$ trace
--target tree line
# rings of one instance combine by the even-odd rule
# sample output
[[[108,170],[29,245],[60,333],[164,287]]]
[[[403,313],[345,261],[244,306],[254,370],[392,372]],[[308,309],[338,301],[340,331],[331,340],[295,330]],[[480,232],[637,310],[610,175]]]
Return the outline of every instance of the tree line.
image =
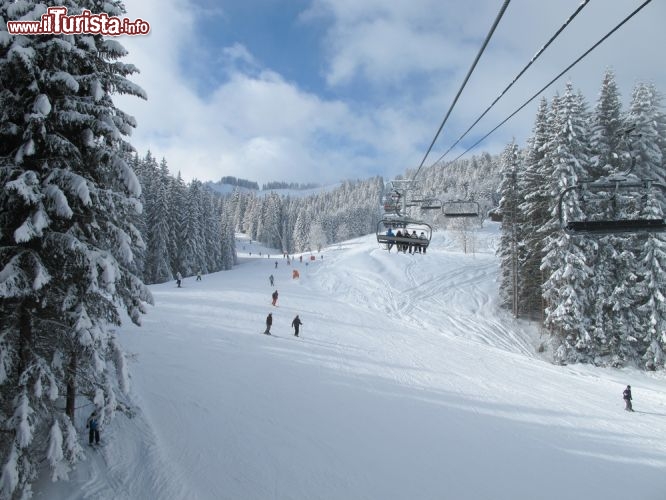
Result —
[[[196,179],[186,185],[179,172],[175,177],[171,176],[165,158],[158,164],[149,151],[142,160],[136,154],[132,160],[132,165],[142,185],[141,201],[144,210],[137,221],[137,228],[146,244],[137,258],[144,282],[148,284],[161,283],[171,280],[179,272],[186,277],[200,272],[204,274],[231,269],[237,261],[233,223],[231,219],[232,207],[225,198],[213,192]]]
[[[346,181],[331,189],[323,189],[313,194],[303,197],[279,194],[275,192],[264,193],[236,190],[229,196],[227,201],[233,226],[236,231],[245,233],[253,239],[286,253],[316,251],[325,245],[374,232],[378,218],[380,202],[384,187],[382,177],[375,177],[366,180]]]
[[[536,319],[544,326],[556,363],[581,362],[620,367],[630,363],[649,369],[663,368],[666,343],[666,280],[666,239],[663,233],[630,232],[598,236],[567,234],[560,225],[560,212],[580,220],[597,220],[609,218],[663,217],[664,197],[662,191],[646,188],[633,193],[590,193],[563,198],[563,207],[560,211],[560,195],[570,187],[624,173],[629,180],[651,179],[663,183],[666,178],[666,116],[662,110],[660,95],[652,84],[639,83],[633,90],[628,110],[623,110],[612,70],[605,73],[596,106],[590,111],[585,98],[568,83],[563,94],[540,102],[531,136],[523,151],[514,142],[507,146],[500,158],[502,176],[499,208],[502,218],[501,242],[498,251],[501,269],[499,293],[502,304],[518,316]]]

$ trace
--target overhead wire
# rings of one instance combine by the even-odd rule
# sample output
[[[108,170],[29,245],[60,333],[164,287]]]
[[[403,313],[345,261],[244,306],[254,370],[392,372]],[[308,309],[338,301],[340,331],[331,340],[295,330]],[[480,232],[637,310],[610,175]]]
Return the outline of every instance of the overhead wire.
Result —
[[[537,52],[528,63],[514,78],[506,87],[472,124],[432,165],[439,163],[479,122],[495,105],[518,80],[546,50],[552,43],[568,26],[591,0],[584,0],[565,22]]]
[[[448,111],[434,137],[422,160],[413,177],[414,180],[424,164],[436,141],[467,83],[479,60],[490,40],[494,32],[505,12],[511,0],[505,0],[491,28],[486,37],[482,46],[477,54],[475,59],[453,101]]]
[[[547,84],[539,90],[529,99],[506,118],[481,138],[459,155],[452,161],[456,161],[473,149],[477,146],[508,121],[512,118],[548,88],[556,81],[604,42],[653,0],[647,0],[625,18],[603,37],[562,71]]]

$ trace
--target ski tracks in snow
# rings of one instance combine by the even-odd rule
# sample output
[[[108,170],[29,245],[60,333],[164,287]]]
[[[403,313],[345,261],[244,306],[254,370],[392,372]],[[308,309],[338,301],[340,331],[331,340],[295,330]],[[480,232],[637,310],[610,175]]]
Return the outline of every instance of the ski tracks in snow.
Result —
[[[498,271],[496,259],[486,254],[473,255],[433,250],[425,255],[395,254],[380,250],[374,250],[362,260],[354,251],[340,255],[338,264],[347,270],[344,274],[328,273],[322,268],[318,285],[334,294],[338,300],[347,301],[354,306],[386,313],[397,324],[409,328],[417,327],[425,336],[437,334],[456,337],[461,337],[493,347],[532,357],[536,356],[532,335],[497,307],[494,297],[497,291],[489,289],[488,284],[493,284]],[[440,269],[444,266],[430,266],[432,259],[447,259],[452,263],[444,267],[448,271],[435,275],[430,268]]]

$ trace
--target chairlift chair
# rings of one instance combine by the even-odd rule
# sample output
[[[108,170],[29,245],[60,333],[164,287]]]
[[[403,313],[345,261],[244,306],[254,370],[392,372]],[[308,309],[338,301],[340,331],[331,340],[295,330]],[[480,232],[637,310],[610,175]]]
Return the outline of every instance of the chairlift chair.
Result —
[[[386,246],[387,249],[394,244],[417,244],[424,249],[428,247],[432,237],[432,227],[428,224],[424,222],[404,217],[386,217],[378,222],[377,227],[376,235],[378,243]],[[423,232],[425,237],[417,239],[406,237],[391,236],[386,234],[389,228],[393,231],[397,232],[397,230],[406,231],[410,234],[415,230],[418,236]]]
[[[666,231],[666,221],[663,216],[663,206],[661,212],[662,216],[627,216],[614,218],[604,217],[598,217],[594,214],[585,214],[575,217],[566,213],[565,203],[573,192],[577,192],[584,206],[589,203],[584,196],[598,196],[595,201],[599,202],[616,203],[618,199],[622,199],[622,204],[626,206],[628,201],[633,201],[637,205],[643,204],[649,192],[655,189],[661,192],[666,200],[666,185],[649,180],[635,181],[628,181],[624,179],[619,179],[611,182],[585,182],[571,186],[561,192],[558,203],[558,216],[561,229],[568,234],[577,234],[600,235],[626,233],[655,232]],[[617,207],[613,207],[613,211],[617,211]],[[607,206],[605,212],[609,211]]]
[[[442,209],[443,215],[448,218],[467,218],[478,217],[480,212],[479,202],[467,200],[453,200],[451,201],[444,202]]]
[[[419,200],[420,204],[420,209],[428,211],[431,210],[441,210],[443,206],[442,201],[436,198],[426,198]]]

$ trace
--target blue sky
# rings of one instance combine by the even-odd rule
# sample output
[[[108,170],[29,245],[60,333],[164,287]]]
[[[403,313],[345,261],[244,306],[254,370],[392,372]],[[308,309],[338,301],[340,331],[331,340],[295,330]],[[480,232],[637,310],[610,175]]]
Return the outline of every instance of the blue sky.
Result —
[[[165,157],[173,173],[179,170],[185,179],[216,180],[227,174],[263,183],[274,180],[327,183],[379,174],[389,179],[420,162],[503,2],[499,0],[256,0],[235,1],[191,0],[126,0],[128,18],[141,18],[151,23],[151,35],[120,39],[130,53],[126,59],[142,71],[132,79],[148,92],[148,101],[118,97],[118,106],[136,117],[139,124],[131,140],[142,155],[149,148],[158,158]],[[538,1],[513,0],[426,164],[432,163],[456,140],[578,6],[581,0]],[[666,94],[666,66],[664,62],[666,4],[655,0],[622,29],[544,94],[549,98],[569,80],[594,104],[605,68],[613,67],[625,103],[636,81],[652,81]],[[460,146],[464,148],[496,125],[633,10],[641,0],[592,0],[574,22]],[[499,152],[513,137],[522,146],[532,127],[536,102],[509,122],[475,151]]]

